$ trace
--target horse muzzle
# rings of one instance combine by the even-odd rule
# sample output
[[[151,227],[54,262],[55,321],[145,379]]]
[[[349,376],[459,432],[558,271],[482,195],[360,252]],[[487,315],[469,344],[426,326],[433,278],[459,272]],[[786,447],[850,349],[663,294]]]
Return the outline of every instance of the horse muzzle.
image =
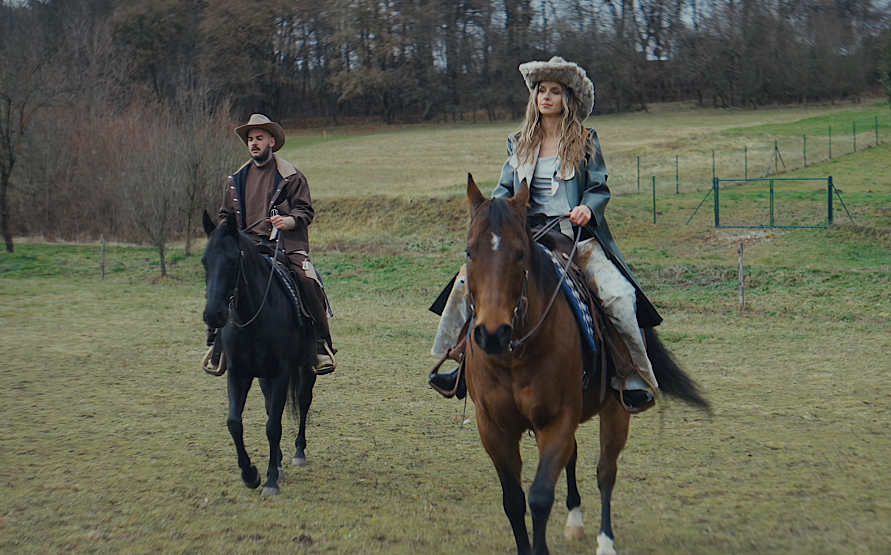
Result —
[[[206,307],[203,316],[204,321],[210,328],[222,328],[226,325],[228,317],[228,310],[212,309],[210,307]]]
[[[475,341],[484,352],[489,355],[498,355],[506,353],[510,345],[512,334],[512,327],[506,324],[501,324],[494,333],[490,333],[488,329],[485,325],[481,324],[475,327],[473,331],[473,337]]]

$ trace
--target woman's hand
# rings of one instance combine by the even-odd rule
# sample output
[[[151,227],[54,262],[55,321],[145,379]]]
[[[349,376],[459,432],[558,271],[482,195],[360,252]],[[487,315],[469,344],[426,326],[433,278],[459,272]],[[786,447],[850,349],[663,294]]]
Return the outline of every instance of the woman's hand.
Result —
[[[572,211],[568,214],[570,222],[575,225],[582,226],[586,225],[592,218],[593,214],[591,208],[586,205],[579,205],[572,209]]]

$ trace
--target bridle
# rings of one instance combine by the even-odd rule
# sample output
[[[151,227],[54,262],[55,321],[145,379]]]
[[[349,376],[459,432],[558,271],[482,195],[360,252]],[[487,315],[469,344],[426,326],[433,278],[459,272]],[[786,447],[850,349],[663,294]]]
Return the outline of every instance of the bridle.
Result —
[[[243,280],[247,287],[248,281],[244,271],[245,251],[239,244],[239,254],[240,252],[238,274],[235,287],[232,294],[229,299],[229,320],[232,325],[239,330],[245,328],[255,321],[265,306],[275,270],[275,257],[273,257],[269,276],[260,306],[255,313],[247,322],[240,324],[235,321],[233,316],[234,308],[237,308],[238,290],[239,283]],[[262,218],[244,229],[247,231],[259,224],[269,220],[269,218]],[[275,247],[275,251],[278,251],[281,234],[276,234]]]
[[[508,353],[512,354],[519,349],[525,349],[524,343],[538,331],[547,317],[560,291],[578,247],[582,226],[578,226],[572,249],[569,255],[565,266],[561,266],[560,278],[538,322],[520,339],[511,339],[508,348]],[[529,256],[525,256],[524,261],[524,275],[520,294],[515,305],[512,323],[512,332],[517,329],[517,323],[526,323],[528,318],[528,308]],[[536,245],[538,240],[561,222],[569,217],[564,215],[551,220],[535,233],[532,239],[532,244]],[[468,274],[468,295],[472,321],[476,319],[475,302],[469,283],[469,271]]]

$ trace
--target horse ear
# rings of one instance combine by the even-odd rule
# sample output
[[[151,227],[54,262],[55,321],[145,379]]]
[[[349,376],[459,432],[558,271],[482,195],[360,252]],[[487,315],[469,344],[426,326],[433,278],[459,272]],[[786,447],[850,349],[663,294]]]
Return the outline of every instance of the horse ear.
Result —
[[[526,179],[524,178],[521,182],[519,189],[515,193],[511,202],[516,206],[518,205],[525,210],[528,204],[530,197],[530,193],[528,184]]]
[[[473,179],[472,174],[468,173],[467,194],[471,207],[471,211],[473,211],[486,200]]]
[[[215,230],[216,226],[210,216],[206,209],[203,213],[203,227],[205,232],[208,236]]]
[[[225,218],[225,222],[228,234],[237,235],[238,233],[238,229],[237,218],[235,214],[228,214]]]

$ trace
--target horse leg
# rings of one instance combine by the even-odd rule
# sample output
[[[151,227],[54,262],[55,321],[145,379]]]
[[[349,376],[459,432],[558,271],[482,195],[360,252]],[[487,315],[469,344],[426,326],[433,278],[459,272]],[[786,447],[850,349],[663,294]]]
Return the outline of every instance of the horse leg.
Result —
[[[575,446],[574,433],[576,425],[568,412],[560,415],[546,427],[534,432],[539,448],[539,464],[534,481],[529,491],[529,505],[532,516],[533,528],[533,554],[538,555],[547,555],[549,552],[546,541],[546,530],[555,495],[554,490],[560,474],[572,458]]]
[[[617,464],[619,456],[627,441],[630,423],[630,414],[620,406],[617,401],[610,402],[600,415],[600,439],[601,449],[597,469],[598,486],[601,493],[601,527],[598,539],[597,555],[615,555],[614,537],[611,525],[611,498],[617,475]]]
[[[266,428],[266,432],[270,450],[267,474],[267,481],[263,489],[262,496],[267,497],[276,495],[281,491],[278,485],[279,473],[279,468],[281,464],[281,453],[280,444],[282,433],[282,418],[287,397],[289,375],[285,372],[269,382],[270,395],[268,401],[268,418]]]
[[[259,381],[262,392],[264,396],[264,403],[267,416],[267,419],[271,418],[271,414],[270,410],[272,397],[271,392],[271,386],[268,380],[260,377]],[[280,481],[284,479],[284,471],[282,462],[283,460],[283,453],[279,447],[277,460],[278,472],[278,480]]]
[[[313,398],[313,387],[316,380],[316,374],[310,369],[306,368],[302,368],[300,373],[301,385],[300,392],[298,397],[299,419],[299,427],[298,434],[295,440],[295,455],[293,461],[294,466],[302,467],[307,465],[305,450],[306,446],[306,430],[307,418]]]
[[[567,489],[567,500],[566,502],[569,513],[564,533],[565,538],[569,541],[576,541],[585,539],[585,534],[581,508],[580,509],[581,501],[576,478],[576,466],[578,451],[576,442],[573,452],[566,467]]]
[[[256,467],[252,465],[244,445],[242,416],[248,394],[254,378],[235,378],[235,373],[230,371],[227,379],[229,403],[229,413],[227,421],[227,426],[234,442],[238,457],[238,465],[241,470],[242,478],[246,485],[252,489],[257,488],[260,483],[260,477]]]
[[[532,553],[525,522],[526,502],[521,480],[522,461],[519,450],[519,434],[510,437],[501,430],[492,425],[485,416],[478,411],[477,417],[481,440],[495,467],[502,487],[503,495],[503,507],[506,515],[511,525],[517,547],[518,555],[528,555]]]

